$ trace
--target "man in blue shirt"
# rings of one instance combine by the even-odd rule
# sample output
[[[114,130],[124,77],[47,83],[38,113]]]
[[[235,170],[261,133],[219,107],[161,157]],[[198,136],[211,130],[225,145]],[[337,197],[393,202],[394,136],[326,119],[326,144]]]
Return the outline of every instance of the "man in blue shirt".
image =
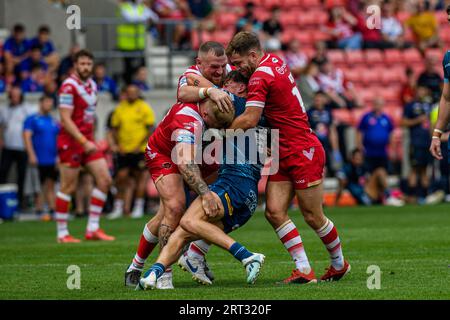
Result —
[[[384,199],[380,199],[384,204],[398,206],[404,205],[402,201],[396,198],[392,197],[388,185],[388,156],[387,149],[390,142],[391,134],[394,128],[392,121],[388,115],[383,112],[384,101],[381,97],[377,97],[374,102],[373,110],[363,116],[358,127],[357,138],[357,145],[359,149],[364,150],[365,164],[367,169],[371,176],[376,176],[379,184],[384,192]]]
[[[41,215],[43,220],[49,220],[50,216],[48,213],[42,216],[43,206],[43,200],[45,200],[49,208],[49,213],[53,215],[55,200],[55,184],[57,177],[56,163],[57,153],[56,141],[59,130],[59,126],[50,113],[53,108],[53,97],[44,95],[40,99],[40,108],[38,113],[28,116],[25,121],[23,132],[25,146],[28,156],[29,164],[38,168],[40,180],[44,198],[38,197],[38,201],[36,201],[36,212]]]
[[[50,28],[45,25],[39,27],[37,36],[30,41],[30,46],[40,46],[42,55],[45,61],[49,66],[51,70],[55,70],[58,66],[59,62],[59,57],[55,50],[53,43],[50,38]]]
[[[94,68],[93,74],[93,78],[97,85],[98,91],[101,92],[109,92],[114,101],[118,101],[118,94],[117,85],[115,81],[113,79],[106,75],[106,69],[104,64],[102,63],[98,63]]]
[[[406,105],[404,109],[404,113],[401,125],[409,129],[410,143],[410,159],[412,168],[408,177],[408,194],[410,202],[415,202],[418,196],[419,201],[423,201],[427,195],[430,182],[430,178],[427,173],[427,169],[431,163],[432,159],[428,151],[428,147],[431,141],[430,134],[430,114],[432,107],[430,92],[427,87],[419,85],[416,91],[416,96],[414,100]]]
[[[12,36],[8,38],[3,45],[6,73],[7,77],[13,76],[15,68],[21,61],[27,57],[30,49],[29,42],[25,37],[25,27],[21,24],[16,24],[13,28],[12,32]]]
[[[24,93],[30,93],[43,92],[44,90],[45,74],[40,65],[37,65],[33,66],[30,74],[28,77],[21,81],[21,88]]]

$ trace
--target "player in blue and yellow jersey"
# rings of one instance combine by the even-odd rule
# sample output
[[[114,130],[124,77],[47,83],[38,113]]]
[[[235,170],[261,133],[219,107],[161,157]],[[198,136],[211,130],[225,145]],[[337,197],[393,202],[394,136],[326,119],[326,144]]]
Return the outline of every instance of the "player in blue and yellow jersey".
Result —
[[[258,276],[265,257],[261,254],[251,252],[227,235],[231,231],[245,224],[253,214],[257,206],[258,185],[265,158],[263,154],[258,152],[256,162],[254,160],[250,145],[263,137],[266,132],[264,128],[258,127],[253,130],[247,131],[245,135],[249,137],[244,144],[240,143],[239,136],[226,137],[221,141],[223,149],[223,155],[216,182],[209,186],[215,197],[219,198],[221,203],[220,212],[217,216],[207,215],[203,209],[201,199],[197,198],[187,210],[180,222],[179,226],[172,235],[156,261],[141,280],[136,289],[144,289],[155,288],[157,279],[164,273],[165,268],[173,264],[181,255],[184,245],[193,240],[203,239],[229,251],[235,258],[242,262],[247,272],[247,283],[254,283]],[[245,109],[245,99],[232,94],[235,116],[242,114]],[[228,85],[226,80],[224,88],[233,91]],[[234,78],[233,71],[227,78]],[[205,277],[205,284],[211,284]],[[231,153],[233,157],[231,162],[229,157]]]

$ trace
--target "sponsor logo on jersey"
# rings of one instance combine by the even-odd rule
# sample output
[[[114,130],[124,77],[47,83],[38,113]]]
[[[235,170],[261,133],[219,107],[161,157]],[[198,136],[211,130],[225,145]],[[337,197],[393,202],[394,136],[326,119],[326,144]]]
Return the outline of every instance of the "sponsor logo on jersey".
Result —
[[[284,64],[280,67],[276,67],[276,71],[280,74],[282,75],[286,73],[287,69],[287,67],[286,63],[282,63]]]

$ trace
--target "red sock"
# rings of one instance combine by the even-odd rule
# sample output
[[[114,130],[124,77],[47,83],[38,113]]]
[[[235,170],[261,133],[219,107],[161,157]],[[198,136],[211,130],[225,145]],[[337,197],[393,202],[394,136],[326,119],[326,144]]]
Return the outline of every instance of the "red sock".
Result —
[[[68,228],[68,224],[69,208],[71,200],[71,196],[65,194],[61,192],[57,192],[55,204],[55,219],[57,223],[57,238],[61,238],[69,234]]]
[[[98,230],[99,228],[99,223],[101,214],[106,201],[107,195],[101,191],[99,189],[95,188],[92,193],[89,209],[89,215],[87,229],[88,232],[94,232]]]
[[[301,271],[308,274],[311,269],[306,253],[303,246],[302,240],[299,234],[298,230],[295,225],[291,220],[289,220],[278,228],[276,232],[281,241],[293,259],[296,265],[296,268]]]
[[[344,259],[342,251],[340,239],[337,230],[332,221],[327,219],[326,224],[318,230],[316,232],[326,247],[330,255],[332,266],[337,270],[341,270],[344,266]]]
[[[134,258],[132,262],[135,268],[141,269],[144,267],[145,261],[151,253],[156,245],[158,244],[158,237],[152,234],[146,225],[144,228],[143,233],[140,238],[138,248]]]

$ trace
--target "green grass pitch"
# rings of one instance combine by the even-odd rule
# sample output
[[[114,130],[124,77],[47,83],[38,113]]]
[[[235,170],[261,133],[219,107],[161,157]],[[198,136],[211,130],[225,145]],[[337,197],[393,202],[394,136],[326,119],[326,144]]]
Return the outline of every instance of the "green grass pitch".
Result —
[[[266,254],[266,262],[256,284],[252,286],[245,284],[245,272],[242,266],[226,252],[214,246],[208,255],[208,261],[216,276],[216,281],[212,286],[206,287],[193,282],[187,273],[174,266],[174,280],[175,290],[137,292],[123,286],[123,273],[134,254],[145,220],[132,220],[102,221],[104,229],[118,238],[114,243],[84,242],[80,244],[64,245],[55,243],[55,223],[33,222],[0,224],[0,299],[321,299],[450,299],[450,205],[425,207],[408,206],[401,208],[376,207],[370,208],[327,208],[326,213],[336,224],[343,244],[344,254],[352,266],[352,272],[340,282],[299,285],[280,286],[275,283],[289,275],[294,264],[260,211],[246,225],[232,234],[236,240],[247,246],[250,250]],[[329,262],[327,253],[320,240],[311,229],[306,226],[298,211],[294,210],[290,214],[300,230],[308,256],[317,276],[321,275]],[[368,290],[367,285],[367,267],[375,264],[381,268],[381,290]],[[68,265],[78,265],[81,270],[81,290],[67,290]],[[82,237],[87,220],[79,219],[70,223],[70,229],[73,235]],[[155,251],[148,260],[146,267],[155,259]]]

